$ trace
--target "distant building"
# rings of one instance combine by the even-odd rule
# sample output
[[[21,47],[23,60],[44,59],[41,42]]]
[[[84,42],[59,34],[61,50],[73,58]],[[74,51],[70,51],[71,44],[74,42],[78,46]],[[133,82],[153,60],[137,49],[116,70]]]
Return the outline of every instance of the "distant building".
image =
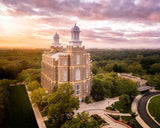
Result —
[[[70,83],[75,91],[74,97],[75,96],[79,97],[80,101],[85,98],[85,97],[90,95],[91,88],[92,84],[92,64],[90,58],[90,54],[85,52],[85,48],[86,47],[82,46],[82,41],[79,40],[80,36],[80,30],[79,28],[76,24],[71,30],[71,41],[69,41],[69,45],[65,48],[63,48],[63,47],[59,41],[59,35],[56,33],[54,36],[54,41],[51,47],[49,52],[44,53],[42,56],[42,60],[41,65],[42,65],[41,78],[41,83],[42,87],[46,88],[50,94],[52,91],[54,86],[58,86],[60,84],[66,83]]]
[[[128,73],[118,73],[118,77],[122,77],[130,79],[135,82],[138,86],[146,86],[147,81],[138,77],[132,75]]]

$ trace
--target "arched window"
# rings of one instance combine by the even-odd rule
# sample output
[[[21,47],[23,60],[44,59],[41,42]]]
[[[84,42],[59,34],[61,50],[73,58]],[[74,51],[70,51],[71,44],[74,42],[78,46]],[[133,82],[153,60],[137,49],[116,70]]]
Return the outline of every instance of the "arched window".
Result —
[[[89,72],[87,67],[86,69],[86,78],[90,77],[89,76]]]
[[[64,81],[67,81],[67,71],[65,69],[64,74]]]
[[[86,92],[88,92],[88,81],[86,84]]]
[[[76,59],[77,64],[80,64],[80,55],[78,55],[77,54]]]
[[[76,80],[80,80],[80,69],[77,69],[76,72]]]
[[[79,95],[80,93],[80,86],[78,85],[76,85],[76,95]]]

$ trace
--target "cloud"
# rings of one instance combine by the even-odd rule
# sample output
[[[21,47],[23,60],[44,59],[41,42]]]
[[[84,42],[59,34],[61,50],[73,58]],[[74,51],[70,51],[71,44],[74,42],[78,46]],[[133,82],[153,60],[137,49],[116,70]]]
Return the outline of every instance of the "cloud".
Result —
[[[64,0],[66,1],[58,0],[45,0],[41,1],[37,0],[2,0],[2,3],[6,5],[8,7],[14,9],[14,11],[10,11],[8,12],[12,14],[10,15],[20,15],[18,16],[27,15],[43,15],[53,17],[51,16],[58,15],[64,15],[73,16],[81,18],[88,20],[97,20],[118,19],[125,19],[138,20],[136,19],[145,20],[149,20],[159,22],[160,20],[160,1],[158,0],[140,0],[137,4],[135,0],[112,0],[100,1],[99,3],[93,2],[82,2],[79,0]]]
[[[149,45],[155,46],[160,40],[159,36],[160,34],[160,0],[101,0],[97,2],[93,2],[78,0],[1,0],[0,3],[5,6],[5,11],[0,9],[0,19],[3,21],[3,17],[1,18],[1,16],[7,17],[8,16],[12,17],[16,23],[18,22],[17,26],[21,26],[17,30],[15,34],[21,34],[25,35],[26,43],[34,42],[36,45],[39,40],[46,41],[52,41],[52,36],[56,31],[60,34],[60,38],[62,42],[68,42],[70,39],[70,30],[74,23],[78,22],[78,25],[80,25],[81,31],[81,38],[84,42],[88,42],[89,46],[99,46],[96,44],[106,45],[106,47],[132,47],[137,47],[138,43],[140,47],[149,47]],[[27,26],[23,29],[21,29],[22,26]],[[18,42],[23,41],[16,39],[14,41],[18,40]],[[9,22],[10,24],[13,20],[10,20]],[[30,37],[32,40],[26,39]],[[10,42],[8,38],[6,42]],[[0,28],[4,28],[1,25]],[[5,24],[7,22],[4,20]],[[11,26],[14,28],[14,25]]]

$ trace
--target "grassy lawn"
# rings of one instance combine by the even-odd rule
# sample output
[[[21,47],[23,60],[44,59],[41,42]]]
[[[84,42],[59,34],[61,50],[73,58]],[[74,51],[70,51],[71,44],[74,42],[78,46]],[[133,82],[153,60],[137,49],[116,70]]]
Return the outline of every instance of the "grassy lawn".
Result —
[[[120,102],[114,102],[116,103],[112,106],[119,111],[121,113],[130,113],[131,111],[131,104],[124,109],[122,109],[119,103]]]
[[[160,95],[157,96],[151,99],[149,104],[148,107],[150,113],[154,118],[155,116],[155,118],[160,124]]]
[[[8,126],[5,127],[8,128],[38,128],[38,127],[33,111],[30,103],[29,98],[28,96],[24,85],[16,85],[18,86],[14,86],[10,87],[10,94],[9,101],[10,99],[9,103],[10,101],[9,111],[8,122]]]

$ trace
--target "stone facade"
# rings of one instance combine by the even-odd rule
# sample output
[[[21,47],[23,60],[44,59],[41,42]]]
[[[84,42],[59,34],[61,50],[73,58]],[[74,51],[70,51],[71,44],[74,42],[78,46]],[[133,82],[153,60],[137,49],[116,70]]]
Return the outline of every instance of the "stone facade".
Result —
[[[51,47],[50,51],[43,54],[42,57],[42,62],[41,83],[42,87],[46,88],[49,93],[51,93],[54,87],[64,83],[70,83],[75,91],[74,96],[78,96],[80,101],[85,98],[85,97],[90,95],[92,83],[92,64],[90,58],[90,54],[85,52],[85,47],[81,45],[82,41],[79,41],[79,35],[80,31],[78,27],[78,26],[75,25],[71,30],[71,40],[66,48],[64,48],[60,45],[59,40],[59,35],[56,33],[54,37],[54,42]]]

